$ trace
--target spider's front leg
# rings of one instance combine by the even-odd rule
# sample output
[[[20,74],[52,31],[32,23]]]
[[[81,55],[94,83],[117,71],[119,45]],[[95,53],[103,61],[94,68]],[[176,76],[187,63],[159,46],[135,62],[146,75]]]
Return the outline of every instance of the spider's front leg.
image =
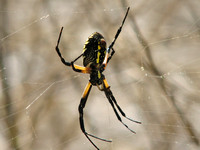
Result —
[[[79,115],[80,127],[82,131],[87,138],[97,150],[99,150],[99,149],[93,142],[89,137],[90,136],[97,139],[107,142],[112,142],[112,141],[100,138],[91,134],[87,133],[85,130],[83,116],[83,110],[85,106],[86,102],[92,87],[92,84],[89,82],[86,87],[81,99],[81,102],[80,102],[78,110],[79,110]]]
[[[115,107],[116,106],[118,110],[121,114],[122,116],[131,121],[137,123],[141,124],[141,122],[128,118],[121,108],[120,107],[117,102],[110,89],[110,87],[107,82],[105,78],[103,81],[104,91],[107,98],[113,109],[115,113],[115,114],[120,122],[128,129],[133,133],[137,133],[136,132],[130,129],[122,120]]]

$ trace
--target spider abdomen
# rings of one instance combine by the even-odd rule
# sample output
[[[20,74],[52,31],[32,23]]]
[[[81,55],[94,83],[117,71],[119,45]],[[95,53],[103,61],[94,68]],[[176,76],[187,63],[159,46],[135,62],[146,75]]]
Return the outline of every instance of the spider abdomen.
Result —
[[[83,50],[84,54],[83,55],[83,65],[89,67],[88,65],[94,64],[92,65],[102,64],[104,60],[106,52],[106,43],[104,38],[100,33],[96,32],[91,35],[90,35],[88,39],[85,43]]]

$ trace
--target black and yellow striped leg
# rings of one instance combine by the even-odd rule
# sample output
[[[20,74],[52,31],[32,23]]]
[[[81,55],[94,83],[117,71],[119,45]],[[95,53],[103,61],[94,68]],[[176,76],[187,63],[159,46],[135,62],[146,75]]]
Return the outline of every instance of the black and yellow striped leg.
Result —
[[[112,51],[111,54],[108,58],[107,63],[108,63],[114,54],[115,52],[115,51],[112,47]]]
[[[61,36],[62,35],[63,27],[62,27],[60,31],[59,36],[57,43],[56,48],[55,48],[57,53],[59,56],[63,64],[67,66],[71,66],[71,63],[66,61],[65,60],[61,53],[59,49],[59,45]]]
[[[116,33],[114,38],[110,45],[109,46],[106,51],[106,55],[103,62],[104,68],[105,69],[107,65],[108,61],[108,57],[109,59],[108,54],[109,56],[110,51],[113,47],[118,37],[121,32],[123,26],[127,17],[130,7],[128,7],[124,18],[121,25],[117,31],[117,33]]]
[[[71,66],[74,71],[79,72],[85,73],[89,73],[89,72],[88,68],[76,65],[73,63],[76,61],[83,55],[83,53],[71,62],[67,62],[62,55],[59,49],[59,45],[61,36],[62,35],[63,27],[62,27],[60,32],[56,47],[57,48],[55,48],[57,53],[61,60],[63,64],[67,66]]]
[[[87,138],[93,145],[97,150],[99,150],[99,149],[93,142],[89,137],[90,136],[97,139],[107,142],[112,142],[112,141],[100,138],[86,132],[85,130],[83,116],[83,110],[85,106],[87,99],[92,87],[91,83],[89,82],[86,87],[82,97],[81,100],[78,110],[79,110],[79,116],[80,114],[79,119],[80,123],[80,127],[82,131]]]
[[[141,122],[139,121],[137,121],[127,117],[126,115],[120,107],[117,102],[114,96],[112,95],[111,96],[111,98],[115,105],[116,105],[122,116],[131,121],[137,123],[141,124]],[[113,93],[111,91],[110,90],[111,94]]]
[[[121,114],[121,115],[129,120],[137,123],[141,123],[141,122],[133,120],[125,116],[127,115],[125,114],[117,103],[117,102],[113,95],[107,82],[106,79],[104,79],[103,84],[105,89],[104,90],[105,94],[108,99],[108,100],[110,103],[119,121],[128,129],[133,133],[135,133],[135,131],[131,130],[122,120],[115,107],[116,106],[118,110]]]

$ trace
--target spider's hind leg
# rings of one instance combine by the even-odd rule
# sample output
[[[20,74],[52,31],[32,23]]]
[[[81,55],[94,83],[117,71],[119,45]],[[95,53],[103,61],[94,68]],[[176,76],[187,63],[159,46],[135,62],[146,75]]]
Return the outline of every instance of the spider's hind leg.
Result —
[[[109,62],[112,57],[115,53],[115,50],[113,48],[111,49],[112,51],[109,57],[108,56],[107,64]]]
[[[74,64],[74,62],[78,60],[81,56],[83,56],[84,53],[83,53],[77,57],[77,58],[70,62],[66,61],[64,57],[62,55],[60,51],[59,46],[60,40],[62,35],[63,27],[62,27],[60,31],[59,36],[57,42],[56,48],[55,48],[57,53],[60,58],[62,63],[67,66],[71,66],[73,70],[77,72],[88,73],[88,71],[86,67],[79,66]]]
[[[59,34],[59,39],[58,37],[56,48],[55,48],[57,53],[61,60],[63,64],[67,66],[71,66],[71,63],[66,61],[62,55],[60,51],[59,46],[60,41],[63,29],[63,27],[62,27]]]

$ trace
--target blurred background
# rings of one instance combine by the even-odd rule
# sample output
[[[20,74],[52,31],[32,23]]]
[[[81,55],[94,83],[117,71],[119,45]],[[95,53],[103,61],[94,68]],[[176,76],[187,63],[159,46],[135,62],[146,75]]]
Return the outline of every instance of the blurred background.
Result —
[[[22,0],[15,1],[7,0],[0,0],[0,7],[0,126],[0,150],[91,150],[95,149],[80,130],[78,108],[83,91],[89,79],[89,75],[76,73],[70,68],[63,65],[55,51],[56,44],[61,27],[64,27],[60,45],[60,49],[66,60],[71,61],[81,54],[86,39],[94,32],[99,32],[105,37],[108,46],[114,37],[122,21],[128,6],[130,6],[130,11],[121,33],[114,46],[116,52],[106,69],[104,73],[114,95],[119,104],[128,117],[142,122],[142,124],[137,124],[122,118],[125,123],[138,134],[133,134],[118,121],[104,93],[93,87],[84,110],[85,125],[88,132],[100,137],[112,140],[112,144],[93,139],[94,143],[102,150],[193,150],[200,149],[200,97],[200,65],[200,8],[200,1],[196,0],[119,0],[34,0],[30,1]],[[82,58],[76,63],[82,66]]]

